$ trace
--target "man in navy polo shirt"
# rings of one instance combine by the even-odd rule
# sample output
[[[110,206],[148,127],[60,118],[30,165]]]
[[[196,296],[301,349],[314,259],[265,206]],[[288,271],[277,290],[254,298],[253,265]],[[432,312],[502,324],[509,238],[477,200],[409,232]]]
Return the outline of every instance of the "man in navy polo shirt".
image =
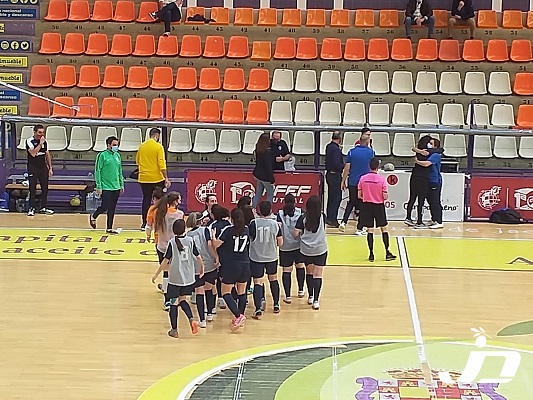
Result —
[[[361,210],[361,201],[358,196],[358,186],[360,178],[364,175],[370,172],[369,164],[371,159],[375,157],[375,152],[370,146],[371,136],[371,132],[369,128],[363,128],[361,132],[360,143],[350,150],[346,158],[346,162],[343,173],[343,177],[341,187],[343,191],[347,187],[349,191],[349,201],[346,207],[342,222],[339,227],[340,231],[344,231],[350,215],[355,206],[356,210]],[[359,217],[357,225],[356,235],[363,235],[363,225]]]
[[[274,159],[273,163],[273,167],[274,171],[285,171],[284,162],[289,160],[291,156],[289,150],[288,145],[281,137],[281,131],[272,131],[271,136],[271,153]]]

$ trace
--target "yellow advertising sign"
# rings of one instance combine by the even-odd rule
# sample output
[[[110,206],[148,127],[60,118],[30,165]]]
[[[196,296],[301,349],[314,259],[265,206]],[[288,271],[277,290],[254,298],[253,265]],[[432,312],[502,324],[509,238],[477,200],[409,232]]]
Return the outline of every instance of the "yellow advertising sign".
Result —
[[[1,81],[12,84],[22,84],[24,83],[23,78],[23,74],[21,73],[6,73],[0,72],[0,81]]]
[[[9,114],[14,114],[14,115],[18,114],[18,106],[10,105],[0,105],[0,115]]]
[[[24,68],[28,67],[28,57],[24,56],[13,56],[9,57],[4,56],[0,57],[0,67],[5,67]]]
[[[0,33],[5,33],[5,23],[0,23]]]

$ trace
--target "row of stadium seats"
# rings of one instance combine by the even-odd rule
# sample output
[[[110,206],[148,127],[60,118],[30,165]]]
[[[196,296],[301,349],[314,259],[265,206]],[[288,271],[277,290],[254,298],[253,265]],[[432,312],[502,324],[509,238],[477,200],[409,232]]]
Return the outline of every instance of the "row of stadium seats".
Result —
[[[143,34],[136,36],[134,47],[132,37],[128,34],[113,34],[110,49],[107,35],[103,33],[90,33],[86,46],[83,33],[66,33],[64,44],[60,33],[50,32],[43,34],[39,53],[50,55],[56,54],[102,56],[100,55],[150,57],[155,55],[162,56],[178,56],[188,58],[197,57],[263,60],[277,59],[282,60],[313,60],[319,58],[323,60],[337,60],[360,61],[366,59],[372,61],[409,61],[414,59],[425,62],[432,61],[460,61],[477,62],[486,60],[496,62],[512,61],[517,62],[528,62],[533,60],[531,42],[526,39],[513,40],[509,51],[507,41],[502,39],[489,39],[485,55],[483,41],[474,39],[466,40],[461,54],[458,40],[446,39],[440,41],[440,46],[436,39],[420,39],[417,45],[416,54],[414,54],[411,39],[401,38],[394,39],[390,47],[387,38],[371,38],[366,49],[365,40],[360,38],[351,38],[346,40],[343,53],[341,38],[323,38],[319,52],[317,38],[302,37],[297,40],[291,37],[277,37],[273,55],[271,42],[253,41],[251,56],[248,38],[244,36],[231,36],[226,49],[224,36],[206,36],[203,49],[200,35],[183,35],[179,46],[177,36],[161,36],[156,43],[155,36]]]
[[[244,104],[241,100],[224,100],[221,119],[220,100],[212,99],[202,99],[197,114],[196,103],[193,99],[177,99],[173,120],[183,122],[192,122],[196,121],[208,123],[237,123],[264,124],[269,122],[302,125],[314,125],[317,121],[322,125],[363,125],[367,123],[371,125],[398,125],[402,126],[421,125],[434,126],[438,125],[455,126],[471,125],[471,104],[465,114],[463,105],[458,103],[445,103],[440,114],[437,103],[419,103],[415,118],[415,106],[411,103],[395,103],[392,108],[392,119],[389,103],[369,103],[367,116],[367,108],[364,103],[351,101],[346,103],[342,114],[340,102],[332,101],[321,102],[318,110],[315,101],[297,101],[294,108],[290,101],[276,100],[271,103],[270,114],[268,102],[263,100],[252,100],[248,103],[245,117]],[[128,98],[124,114],[122,98],[108,97],[103,99],[99,113],[98,100],[93,97],[79,97],[77,104],[81,109],[77,114],[71,109],[55,104],[51,116],[68,118],[76,116],[90,118],[117,119],[163,119],[163,98],[157,98],[152,101],[149,114],[146,98]],[[511,127],[516,125],[526,127],[533,126],[533,105],[519,105],[517,120],[515,125],[514,107],[510,104],[493,104],[490,118],[488,104],[474,104],[475,124],[481,126]],[[50,105],[45,101],[33,96],[30,100],[28,116],[50,116]],[[56,97],[55,101],[70,107],[74,106],[74,99],[70,97]],[[171,100],[167,99],[166,117],[170,120],[173,114]]]
[[[136,22],[149,23],[154,22],[147,14],[158,10],[157,3],[153,2],[140,2],[138,15],[135,19],[135,2],[119,0],[114,10],[112,0],[96,0],[91,14],[89,1],[85,0],[72,0],[69,5],[66,0],[51,0],[44,20],[51,21],[63,21],[67,20],[78,22],[91,20],[97,22],[111,21],[120,22]],[[329,24],[324,9],[310,9],[305,11],[305,27],[347,27],[351,26],[349,10],[341,9],[332,10]],[[504,10],[501,27],[511,29],[522,29],[525,25],[529,28],[533,27],[533,14],[529,11],[524,26],[522,12],[518,10]],[[304,11],[297,9],[282,9],[281,27],[298,27],[302,26]],[[384,28],[395,28],[400,26],[400,12],[396,10],[379,10],[378,26]],[[353,27],[370,28],[375,26],[375,15],[374,10],[366,9],[356,9]],[[478,28],[489,29],[498,29],[497,13],[492,10],[478,10]],[[236,8],[234,18],[232,22],[233,26],[254,26],[254,13],[252,8]],[[259,9],[256,24],[260,26],[278,26],[278,10],[274,8]],[[215,25],[228,25],[230,21],[230,9],[223,7],[212,7],[210,13],[210,17]],[[435,25],[438,29],[447,27],[448,10],[433,10],[436,21]],[[202,7],[187,7],[185,24],[199,24],[194,21],[187,21],[188,17],[198,14],[206,17],[206,9]]]
[[[317,80],[317,70],[298,69],[295,80],[293,69],[275,69],[271,84],[269,70],[262,68],[252,68],[246,83],[244,68],[228,68],[224,71],[222,80],[219,68],[209,67],[200,69],[199,80],[197,70],[193,67],[179,67],[175,78],[172,67],[160,66],[153,68],[150,81],[148,68],[144,66],[132,66],[128,68],[127,80],[124,66],[118,65],[109,65],[105,68],[102,81],[99,65],[82,65],[77,76],[75,65],[57,65],[53,81],[50,65],[33,65],[31,72],[29,86],[35,88],[53,87],[58,88],[70,88],[75,86],[85,89],[101,87],[107,89],[143,89],[166,90],[174,88],[179,90],[234,91],[264,91],[285,92],[360,93],[384,94],[388,93],[403,94],[437,94],[454,94],[483,95],[489,93],[493,95],[533,95],[533,72],[516,72],[512,91],[509,72],[492,71],[489,76],[487,89],[487,80],[484,72],[474,71],[465,72],[463,82],[460,73],[455,71],[442,71],[437,82],[437,73],[432,71],[418,71],[414,82],[413,72],[404,70],[394,71],[391,82],[388,71],[370,71],[366,81],[364,71],[346,71],[342,82],[340,70],[321,70],[319,84]]]
[[[265,131],[253,130],[246,130],[242,136],[240,130],[222,129],[218,135],[214,129],[197,129],[193,136],[189,128],[171,128],[170,133],[168,151],[172,153],[198,153],[203,154],[217,152],[223,154],[253,154],[258,137]],[[106,148],[105,139],[110,136],[119,136],[115,127],[98,127],[94,142],[90,126],[72,126],[69,141],[65,126],[49,126],[45,132],[50,151],[61,151],[66,150],[79,152],[92,150],[101,151]],[[474,136],[474,158],[495,158],[510,159],[519,157],[533,159],[533,136],[521,137],[517,146],[516,138],[511,136],[495,136],[493,145],[490,136]],[[412,149],[415,145],[415,134],[406,132],[392,134],[392,147],[391,136],[388,132],[373,132],[372,137],[372,144],[377,156],[413,157]],[[315,134],[311,131],[294,131],[291,142],[289,132],[284,131],[281,136],[288,144],[292,154],[304,156],[314,155],[315,151]],[[126,127],[121,129],[119,150],[127,152],[137,151],[143,139],[142,128]],[[467,157],[466,135],[445,134],[443,146],[448,157]],[[360,136],[360,132],[344,132],[342,151],[346,154]],[[325,156],[325,148],[331,139],[331,132],[320,132],[319,141],[320,154]],[[25,149],[25,140],[33,134],[31,126],[24,126],[22,132],[18,149]],[[146,138],[150,129],[146,129]]]

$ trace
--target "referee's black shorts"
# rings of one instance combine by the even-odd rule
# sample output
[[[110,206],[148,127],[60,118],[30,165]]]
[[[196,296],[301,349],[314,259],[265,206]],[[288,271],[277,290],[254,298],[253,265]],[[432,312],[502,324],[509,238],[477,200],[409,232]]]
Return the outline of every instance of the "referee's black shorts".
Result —
[[[387,226],[388,222],[387,222],[385,205],[383,203],[379,204],[367,202],[363,202],[360,217],[363,227],[370,228],[378,227],[376,228]]]

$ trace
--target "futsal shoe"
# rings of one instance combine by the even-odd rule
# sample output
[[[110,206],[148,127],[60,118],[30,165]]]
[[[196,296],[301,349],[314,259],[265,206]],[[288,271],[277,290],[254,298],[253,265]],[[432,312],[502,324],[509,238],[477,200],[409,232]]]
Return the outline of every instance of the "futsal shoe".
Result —
[[[255,311],[254,312],[252,316],[252,318],[257,320],[261,319],[261,318],[263,314],[261,310],[259,309]]]
[[[233,331],[235,331],[244,326],[246,319],[246,317],[242,314],[238,317],[234,318],[232,322],[231,329]]]
[[[328,227],[335,228],[340,228],[340,224],[336,221],[327,221],[327,223]]]
[[[27,215],[28,216],[33,217],[35,214],[35,208],[31,207],[30,207],[28,212]]]
[[[373,262],[374,262],[375,258],[374,254],[372,253],[370,253],[368,260],[368,261]]]
[[[313,303],[313,298],[311,295],[308,299],[307,303],[309,304],[307,305],[312,305]]]
[[[190,323],[191,331],[193,335],[195,335],[197,334],[199,330],[199,325],[197,321],[191,320]]]
[[[386,257],[386,261],[391,261],[396,260],[397,256],[392,254],[391,252],[387,252]]]
[[[266,300],[264,299],[262,299],[261,304],[261,311],[263,311],[263,313],[266,309]]]
[[[198,321],[198,326],[201,328],[206,328],[207,326],[207,325],[206,321],[200,321],[199,323]]]
[[[292,302],[292,301],[291,297],[285,297],[283,300],[283,302],[287,304],[291,304]]]
[[[50,209],[45,208],[41,208],[39,211],[40,214],[53,215],[54,213],[54,211]]]
[[[212,322],[214,320],[214,316],[211,314],[207,314],[206,318],[207,322]]]
[[[305,297],[305,292],[303,289],[302,291],[298,291],[298,298],[302,298]]]
[[[96,219],[93,218],[92,214],[90,214],[89,217],[89,223],[92,229],[96,229],[97,228]]]
[[[106,229],[106,233],[116,235],[120,234],[119,233],[119,231],[114,229]]]
[[[179,338],[178,331],[173,329],[172,328],[169,332],[168,330],[168,336],[175,338]]]
[[[320,306],[319,307],[319,303],[318,301],[314,301],[313,304],[313,310],[319,310]]]
[[[429,226],[430,229],[443,229],[444,227],[442,223],[435,223]]]
[[[342,232],[344,232],[346,227],[346,224],[343,222],[342,221],[339,225],[339,230]]]
[[[362,236],[366,235],[367,232],[363,230],[356,230],[355,233],[356,236]]]
[[[218,307],[221,309],[226,309],[227,307],[223,298],[219,298],[218,301]]]
[[[413,227],[416,229],[427,229],[428,227],[428,226],[422,223],[423,224],[417,224]]]
[[[415,224],[413,220],[411,219],[405,219],[404,222],[404,224],[410,227],[416,226],[415,225]]]
[[[274,313],[276,314],[280,313],[280,308],[279,304],[275,304],[277,305],[274,305],[273,310]]]

